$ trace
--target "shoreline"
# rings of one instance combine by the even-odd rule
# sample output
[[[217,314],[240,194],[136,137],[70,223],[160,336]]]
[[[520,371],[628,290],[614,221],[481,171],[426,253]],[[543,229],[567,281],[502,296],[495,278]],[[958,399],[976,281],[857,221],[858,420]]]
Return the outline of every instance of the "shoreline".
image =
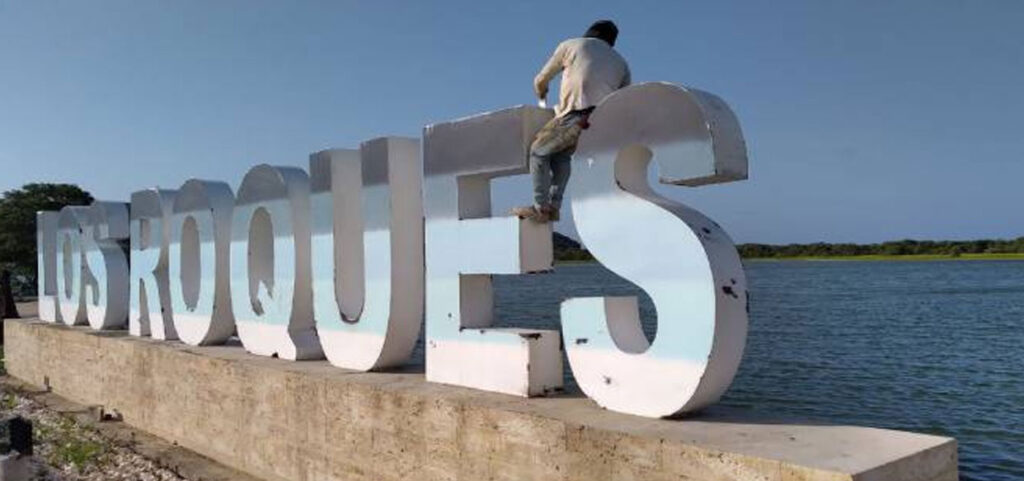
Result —
[[[760,257],[742,258],[743,261],[769,262],[774,261],[833,261],[846,262],[867,261],[871,262],[886,261],[917,262],[950,261],[1024,261],[1024,254],[963,254],[956,256],[937,254],[891,255],[874,254],[851,256],[805,256],[783,257]]]
[[[848,256],[804,256],[782,257],[743,257],[742,262],[791,262],[795,261],[814,262],[882,262],[886,261],[915,262],[960,261],[1024,261],[1024,253],[1009,253],[1005,254],[962,254],[958,256],[935,254],[898,255],[883,255],[879,254]],[[580,265],[598,262],[595,260],[555,260],[554,265]]]

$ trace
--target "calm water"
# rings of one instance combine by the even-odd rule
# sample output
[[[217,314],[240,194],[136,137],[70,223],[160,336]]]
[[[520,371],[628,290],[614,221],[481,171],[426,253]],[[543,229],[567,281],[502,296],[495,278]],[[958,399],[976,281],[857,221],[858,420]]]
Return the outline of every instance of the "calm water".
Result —
[[[752,301],[749,339],[740,373],[722,403],[770,414],[838,424],[851,424],[915,431],[956,437],[960,444],[961,477],[965,480],[1024,480],[1024,262],[974,261],[966,262],[757,262],[746,265]],[[559,266],[555,274],[496,278],[497,308],[502,324],[557,329],[558,305],[565,297],[634,294],[637,289],[596,264]],[[653,332],[653,309],[644,297],[642,312],[648,331]]]

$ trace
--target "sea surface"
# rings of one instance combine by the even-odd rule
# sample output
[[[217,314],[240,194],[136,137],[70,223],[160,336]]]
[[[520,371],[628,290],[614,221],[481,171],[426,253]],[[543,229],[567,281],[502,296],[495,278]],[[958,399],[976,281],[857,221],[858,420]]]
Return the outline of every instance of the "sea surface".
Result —
[[[750,329],[744,358],[738,376],[721,403],[774,416],[792,417],[818,422],[889,428],[956,437],[959,443],[961,480],[1024,480],[1024,261],[859,262],[855,261],[748,262],[746,266],[751,298]],[[638,294],[638,288],[596,264],[558,265],[555,274],[495,277],[496,309],[502,326],[558,328],[558,306],[567,297]],[[641,294],[641,312],[648,335],[655,335],[656,322],[650,300]]]

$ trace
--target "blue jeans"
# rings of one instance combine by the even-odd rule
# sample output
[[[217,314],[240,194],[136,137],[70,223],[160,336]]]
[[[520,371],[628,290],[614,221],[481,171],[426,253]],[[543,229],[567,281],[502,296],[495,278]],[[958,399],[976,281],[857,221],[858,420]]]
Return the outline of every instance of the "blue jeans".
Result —
[[[529,166],[534,188],[534,203],[538,206],[550,205],[557,210],[560,209],[562,201],[571,172],[571,160],[578,140],[583,128],[582,123],[589,114],[590,109],[585,111],[572,111],[562,116],[551,119],[537,134],[531,146]]]
[[[529,165],[534,187],[534,203],[539,206],[550,205],[556,209],[560,209],[565,190],[571,173],[571,161],[574,148],[570,148],[556,153],[541,156],[531,153]]]

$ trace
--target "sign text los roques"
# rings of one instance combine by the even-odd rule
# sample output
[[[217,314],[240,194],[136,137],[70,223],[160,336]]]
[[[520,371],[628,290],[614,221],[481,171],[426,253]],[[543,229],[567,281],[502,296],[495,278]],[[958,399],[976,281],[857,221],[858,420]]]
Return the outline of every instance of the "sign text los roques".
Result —
[[[742,356],[747,327],[747,296],[744,272],[733,243],[717,224],[693,209],[654,193],[648,182],[648,163],[655,160],[661,183],[692,186],[746,179],[746,151],[737,121],[725,103],[711,94],[660,82],[631,86],[608,97],[595,111],[573,159],[571,211],[582,241],[600,263],[645,291],[657,310],[656,340],[649,342],[642,331],[635,297],[572,298],[561,304],[561,331],[493,327],[492,275],[538,273],[552,269],[551,224],[491,215],[490,179],[524,173],[530,139],[552,113],[535,107],[519,107],[425,127],[422,140],[390,137],[365,141],[358,150],[332,149],[311,155],[309,170],[261,165],[249,170],[236,194],[223,182],[190,179],[177,190],[150,189],[133,193],[130,203],[105,202],[38,214],[40,317],[46,321],[104,329],[129,328],[131,334],[201,345],[221,344],[236,333],[249,353],[292,360],[327,358],[335,366],[358,370],[382,369],[407,362],[425,323],[426,380],[524,396],[540,395],[562,388],[562,347],[583,393],[608,409],[656,418],[695,410],[716,401],[729,386]],[[117,242],[130,239],[128,259]]]

